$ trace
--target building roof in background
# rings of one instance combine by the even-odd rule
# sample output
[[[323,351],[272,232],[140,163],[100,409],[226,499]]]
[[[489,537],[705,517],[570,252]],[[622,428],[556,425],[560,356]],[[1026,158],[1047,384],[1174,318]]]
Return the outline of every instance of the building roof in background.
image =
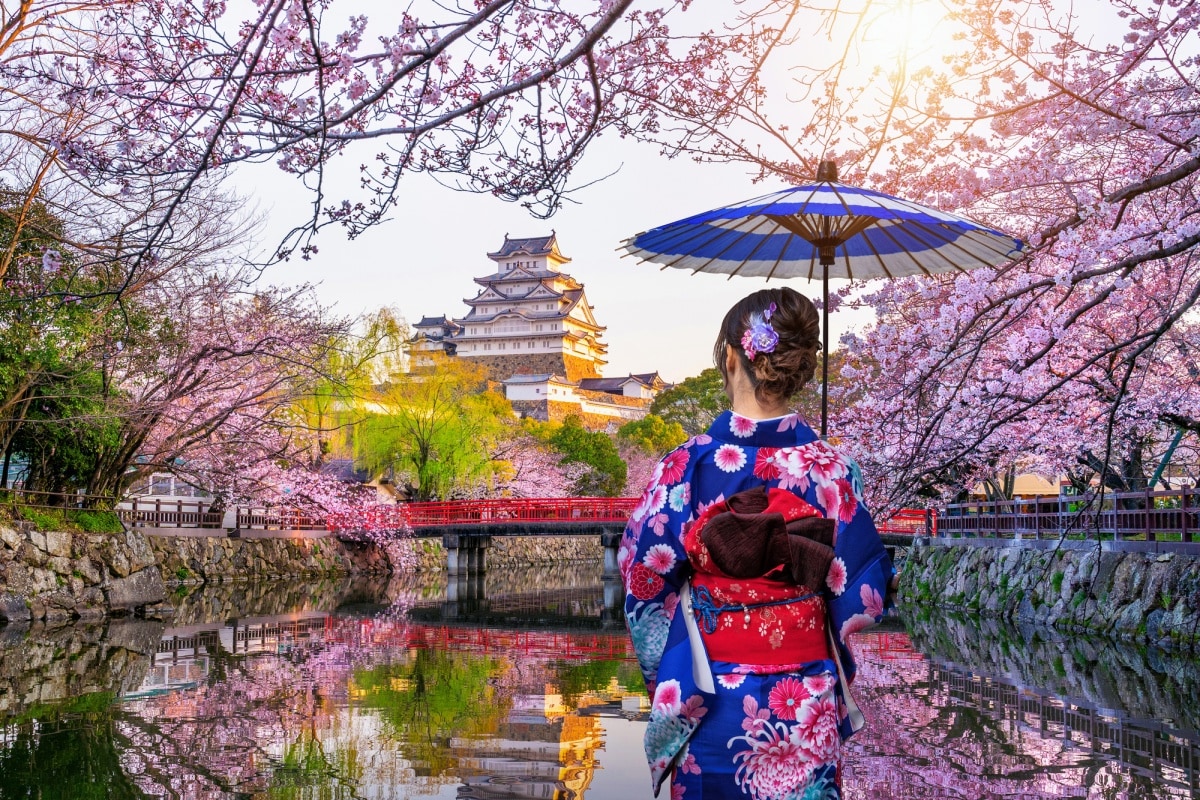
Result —
[[[576,385],[562,376],[545,373],[540,374],[515,374],[501,383],[507,385],[524,385],[551,382],[569,386]]]
[[[331,459],[322,464],[318,473],[346,483],[365,483],[369,477],[369,473],[365,470],[357,470],[352,459]]]

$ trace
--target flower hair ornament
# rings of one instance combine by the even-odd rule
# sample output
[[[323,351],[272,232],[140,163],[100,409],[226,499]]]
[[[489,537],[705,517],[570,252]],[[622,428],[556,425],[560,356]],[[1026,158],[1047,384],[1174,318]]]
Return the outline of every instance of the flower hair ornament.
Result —
[[[758,353],[770,353],[774,351],[779,341],[778,334],[770,323],[770,319],[776,310],[776,304],[772,302],[768,308],[760,314],[756,312],[750,316],[748,326],[741,340],[741,345],[749,360],[753,361]]]

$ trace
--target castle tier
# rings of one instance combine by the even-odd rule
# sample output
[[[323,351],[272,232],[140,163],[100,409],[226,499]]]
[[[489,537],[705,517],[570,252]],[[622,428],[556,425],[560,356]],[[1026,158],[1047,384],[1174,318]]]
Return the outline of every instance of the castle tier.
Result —
[[[493,380],[503,380],[517,373],[563,375],[570,381],[599,377],[606,362],[607,346],[601,341],[605,327],[598,324],[581,284],[561,269],[570,259],[560,253],[554,233],[545,237],[511,239],[506,236],[501,249],[488,255],[496,264],[497,272],[474,279],[482,287],[475,297],[463,300],[471,309],[465,317],[453,321],[459,328],[453,335],[455,355],[486,365]]]

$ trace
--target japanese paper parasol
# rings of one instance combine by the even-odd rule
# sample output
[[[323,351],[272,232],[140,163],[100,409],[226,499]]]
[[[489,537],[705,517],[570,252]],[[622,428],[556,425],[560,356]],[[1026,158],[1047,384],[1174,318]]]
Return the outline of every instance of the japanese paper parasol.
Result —
[[[690,271],[752,277],[821,279],[823,286],[823,335],[821,436],[827,435],[827,400],[829,333],[829,279],[865,280],[968,271],[975,268],[997,266],[1020,256],[1024,246],[1020,240],[970,220],[875,191],[838,183],[836,164],[822,160],[815,181],[695,215],[648,230],[623,241],[621,250],[641,260]]]

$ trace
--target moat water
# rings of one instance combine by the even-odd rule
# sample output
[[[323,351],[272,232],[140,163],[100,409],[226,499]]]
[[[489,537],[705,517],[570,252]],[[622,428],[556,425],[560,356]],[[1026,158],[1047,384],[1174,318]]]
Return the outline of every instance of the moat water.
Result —
[[[603,583],[598,565],[521,572],[510,570],[448,585],[444,575],[412,580],[226,585],[176,593],[176,614],[166,622],[134,619],[34,629],[0,628],[0,798],[132,798],[348,800],[352,798],[539,798],[629,800],[651,796],[640,743],[649,704],[618,611],[618,587]],[[1200,666],[1193,657],[964,619],[935,618],[910,611],[856,640],[861,668],[855,691],[871,723],[847,745],[844,795],[849,798],[1200,798]]]

